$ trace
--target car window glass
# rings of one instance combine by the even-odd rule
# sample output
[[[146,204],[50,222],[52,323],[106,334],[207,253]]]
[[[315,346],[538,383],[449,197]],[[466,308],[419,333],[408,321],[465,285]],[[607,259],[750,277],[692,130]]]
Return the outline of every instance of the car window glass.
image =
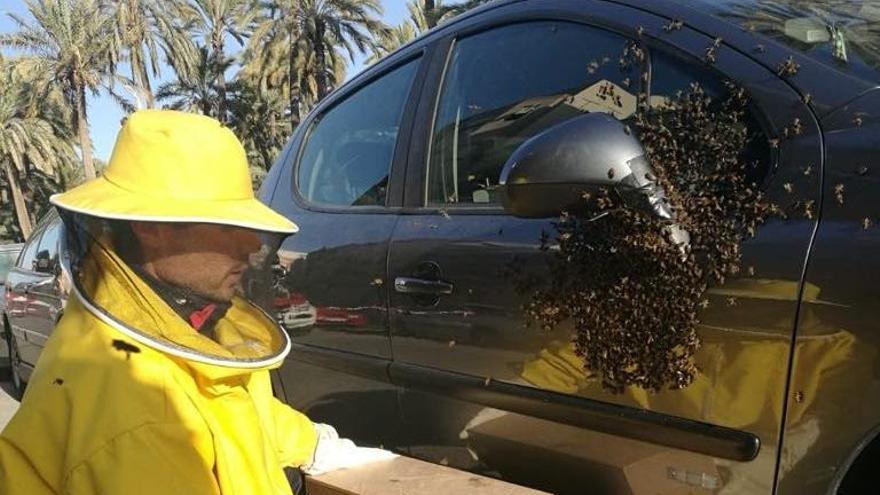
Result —
[[[35,258],[39,244],[39,240],[42,233],[41,231],[34,231],[27,241],[18,261],[17,266],[20,268],[27,270],[34,270],[35,266]]]
[[[13,250],[0,250],[0,282],[5,281],[7,274],[11,267],[15,264],[15,260],[18,252]]]
[[[601,112],[609,113],[621,120],[629,120],[636,111],[640,68],[627,47],[631,44],[627,38],[596,28],[573,23],[544,21],[509,25],[457,40],[450,56],[435,119],[429,161],[427,200],[429,204],[487,204],[500,203],[497,193],[497,183],[504,164],[517,147],[527,139],[554,125],[586,113]]]
[[[41,238],[35,255],[34,266],[35,271],[48,274],[54,274],[58,266],[58,247],[59,235],[61,223],[56,219],[49,224]]]
[[[341,206],[373,206],[385,204],[387,183],[403,111],[418,65],[417,59],[396,69],[367,85],[319,117],[313,125],[302,153],[298,170],[297,185],[299,193],[309,202]]]
[[[676,99],[679,94],[692,91],[694,85],[698,86],[712,102],[710,108],[720,106],[729,93],[723,76],[693,61],[659,51],[652,51],[651,56],[651,76],[650,99],[652,111],[663,111],[666,102]],[[759,122],[758,109],[752,104],[747,110],[744,123],[749,128],[749,139],[746,146],[740,154],[747,163],[754,163],[758,165],[747,170],[748,178],[759,183],[767,175],[773,162],[772,155],[767,136]]]

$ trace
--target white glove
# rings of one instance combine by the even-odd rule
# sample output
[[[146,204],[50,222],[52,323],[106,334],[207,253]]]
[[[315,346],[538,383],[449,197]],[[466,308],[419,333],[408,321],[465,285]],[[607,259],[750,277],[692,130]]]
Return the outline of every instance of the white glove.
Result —
[[[356,467],[373,462],[395,458],[397,455],[381,449],[373,448],[357,447],[351,440],[341,438],[331,425],[317,423],[314,425],[318,438],[317,445],[311,462],[301,468],[303,472],[313,476],[340,469]]]

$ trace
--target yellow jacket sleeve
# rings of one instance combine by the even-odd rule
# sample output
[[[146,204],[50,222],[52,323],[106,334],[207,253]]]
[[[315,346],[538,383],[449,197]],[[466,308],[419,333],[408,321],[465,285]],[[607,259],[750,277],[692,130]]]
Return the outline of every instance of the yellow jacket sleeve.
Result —
[[[275,423],[276,441],[278,448],[278,455],[283,467],[298,467],[307,463],[312,459],[317,443],[317,435],[313,423],[303,414],[293,409],[272,396],[271,400],[272,414]]]
[[[6,438],[0,437],[0,494],[9,495],[52,495],[59,493],[51,487],[38,466],[33,461],[28,454]]]
[[[213,472],[213,456],[205,449],[193,448],[192,433],[178,424],[162,423],[144,425],[114,438],[101,449],[72,469],[66,478],[62,493],[69,495],[152,495],[157,494],[178,495],[219,495],[220,491]]]

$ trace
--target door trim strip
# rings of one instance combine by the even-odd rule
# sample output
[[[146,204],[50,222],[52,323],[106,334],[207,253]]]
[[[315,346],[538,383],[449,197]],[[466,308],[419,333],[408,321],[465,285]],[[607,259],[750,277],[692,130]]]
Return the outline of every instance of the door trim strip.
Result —
[[[754,460],[761,449],[760,438],[752,433],[641,409],[598,401],[560,393],[408,363],[394,362],[389,359],[294,343],[290,359],[371,379],[388,382],[401,387],[440,395],[507,411],[609,434],[726,459],[743,462]]]

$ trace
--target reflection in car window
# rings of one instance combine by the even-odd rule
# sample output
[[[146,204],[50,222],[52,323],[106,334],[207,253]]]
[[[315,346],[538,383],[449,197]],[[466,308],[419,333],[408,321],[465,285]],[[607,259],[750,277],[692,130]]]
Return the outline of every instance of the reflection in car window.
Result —
[[[0,282],[4,281],[9,271],[15,263],[19,251],[12,249],[4,250],[6,249],[0,249]]]
[[[313,125],[302,154],[298,172],[297,189],[306,200],[316,203],[345,206],[373,206],[385,204],[387,183],[402,114],[418,65],[416,60],[394,70],[363,88],[319,117]]]
[[[846,71],[852,75],[875,83],[880,82],[880,3],[876,0],[805,0],[791,1],[769,0],[683,0],[689,6],[706,11],[718,17],[740,25],[744,28],[785,44],[828,66]]]
[[[655,50],[651,55],[651,76],[650,99],[652,111],[662,111],[667,102],[676,99],[679,92],[686,93],[692,91],[692,85],[697,85],[712,101],[711,107],[719,108],[729,92],[721,75],[693,61],[680,58]],[[759,184],[770,170],[772,163],[772,155],[767,137],[757,118],[757,109],[750,105],[746,114],[745,122],[749,130],[749,139],[741,154],[745,162],[758,164],[747,171],[748,179]]]
[[[20,268],[26,270],[34,270],[35,264],[35,258],[39,244],[40,237],[43,232],[38,230],[32,233],[28,239],[19,259],[17,265]]]
[[[624,55],[629,42],[626,38],[592,27],[567,22],[533,22],[506,26],[456,41],[448,66],[438,107],[430,153],[427,199],[429,204],[445,204],[500,203],[496,193],[498,178],[507,159],[521,143],[551,126],[589,112],[607,112],[622,120],[629,119],[636,111],[640,66]]]
[[[59,235],[61,223],[59,219],[54,219],[46,229],[40,241],[35,257],[34,271],[53,275],[58,267],[58,249]]]

